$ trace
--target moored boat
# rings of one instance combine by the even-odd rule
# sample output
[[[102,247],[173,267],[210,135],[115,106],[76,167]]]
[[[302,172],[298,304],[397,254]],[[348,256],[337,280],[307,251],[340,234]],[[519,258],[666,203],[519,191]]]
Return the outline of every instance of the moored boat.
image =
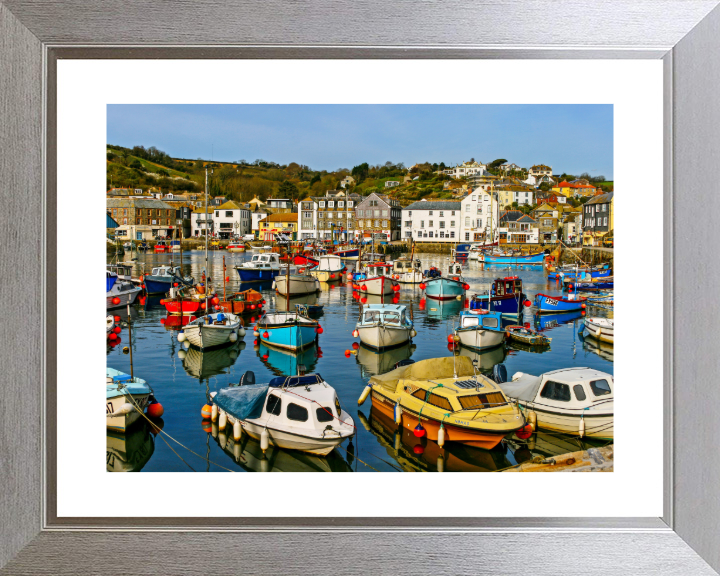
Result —
[[[262,253],[258,254],[254,254],[249,262],[245,262],[241,265],[235,267],[241,282],[248,282],[269,281],[274,279],[280,273],[280,264],[278,254],[274,253]]]
[[[160,241],[157,241],[154,247],[154,253],[165,253],[170,251],[170,246],[168,246],[166,242],[162,240],[158,240]]]
[[[612,319],[596,317],[584,318],[584,329],[587,334],[603,342],[610,343],[614,343],[614,320]]]
[[[424,274],[423,276],[422,265],[420,259],[404,258],[399,258],[393,262],[392,274],[394,279],[403,284],[419,284],[423,282]]]
[[[347,248],[343,249],[335,250],[334,254],[344,260],[358,260],[360,251],[359,248]]]
[[[360,277],[354,287],[359,291],[371,295],[384,295],[391,294],[395,291],[399,290],[399,283],[391,277],[392,265],[388,263],[378,262],[379,263],[367,264],[362,268],[362,273],[365,277],[364,279]]]
[[[416,334],[406,306],[395,304],[373,304],[362,307],[360,318],[355,326],[355,331],[364,345],[377,349],[393,348],[407,342]]]
[[[525,427],[526,422],[519,409],[509,402],[499,386],[488,378],[475,372],[473,364],[469,358],[462,356],[448,358],[428,359],[395,369],[385,374],[372,377],[359,399],[361,405],[370,394],[373,406],[387,416],[404,429],[410,429],[418,437],[425,437],[438,443],[441,447],[447,442],[455,442],[492,450],[504,437]]]
[[[469,306],[470,310],[477,309],[499,312],[507,316],[518,316],[523,308],[523,304],[526,299],[523,289],[522,280],[517,276],[509,276],[511,277],[497,278],[493,283],[490,289],[473,295],[470,300]]]
[[[219,301],[219,306],[222,311],[238,315],[249,314],[262,314],[262,307],[266,303],[261,293],[253,289],[249,289],[244,291],[234,293],[225,300]]]
[[[299,350],[312,345],[315,341],[320,328],[318,322],[294,312],[282,312],[273,314],[266,314],[256,323],[255,330],[260,341],[268,345],[293,350]]]
[[[106,307],[108,310],[116,308],[125,307],[134,303],[138,295],[141,292],[141,288],[130,283],[119,280],[116,273],[108,271],[106,273]]]
[[[461,264],[457,262],[451,262],[448,268],[448,276],[440,276],[432,278],[426,278],[420,287],[423,288],[427,297],[436,300],[446,300],[462,298],[469,286],[464,280],[462,276]]]
[[[356,432],[352,418],[341,406],[335,390],[318,374],[274,378],[264,385],[255,384],[254,373],[243,374],[241,385],[224,388],[216,393],[211,393],[212,401],[217,407],[217,420],[221,430],[229,424],[232,428],[234,441],[239,441],[244,433],[259,441],[263,454],[271,445],[288,450],[298,450],[322,456],[329,454],[340,444]]]
[[[580,297],[574,299],[566,298],[559,296],[551,296],[538,293],[535,297],[534,303],[538,313],[556,313],[585,310],[586,306],[585,299]]]
[[[146,381],[139,378],[134,378],[130,375],[106,366],[106,423],[107,429],[119,432],[124,432],[138,420],[151,399],[152,390]]]
[[[550,344],[551,338],[523,326],[519,325],[509,325],[504,328],[508,337],[508,338],[531,346],[545,346]]]
[[[459,327],[455,329],[455,335],[459,343],[464,346],[478,350],[495,347],[504,343],[506,337],[506,333],[502,326],[502,320],[500,312],[488,312],[480,310],[476,311],[464,311],[460,312],[460,318]]]
[[[339,256],[330,254],[331,255],[324,255],[319,257],[318,261],[318,265],[310,269],[310,273],[313,277],[322,282],[340,282],[343,278],[343,273],[345,266]]]
[[[509,264],[513,265],[534,264],[542,264],[546,257],[544,251],[529,255],[505,255],[483,254],[479,255],[478,260],[485,263],[492,264]]]
[[[160,265],[162,266],[153,267],[151,273],[143,276],[142,278],[147,294],[164,294],[168,292],[173,284],[178,281],[181,275],[180,266]]]
[[[526,415],[535,428],[584,437],[613,439],[613,376],[590,368],[578,367],[551,371],[537,377],[519,372],[514,374],[511,382],[501,383],[500,386],[508,397],[515,399],[526,411]]]
[[[244,338],[245,332],[239,317],[231,313],[220,312],[208,314],[188,323],[178,335],[178,341],[182,342],[186,340],[192,345],[203,350],[228,344]]]
[[[230,252],[237,253],[241,253],[246,251],[246,247],[244,243],[232,243],[227,246],[227,250]]]
[[[274,280],[275,288],[278,294],[285,296],[287,295],[294,296],[310,294],[320,291],[320,281],[315,277],[307,273],[301,274],[298,270],[291,267],[288,271],[283,271],[285,264],[278,275]],[[289,274],[284,273],[289,272]]]

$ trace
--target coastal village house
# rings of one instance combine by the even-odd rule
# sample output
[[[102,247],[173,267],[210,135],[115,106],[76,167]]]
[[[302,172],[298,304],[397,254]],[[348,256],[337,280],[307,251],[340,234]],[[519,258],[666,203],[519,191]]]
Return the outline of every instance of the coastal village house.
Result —
[[[402,209],[402,226],[401,230],[403,239],[413,239],[419,242],[454,242],[459,240],[460,232],[460,224],[462,205],[460,201],[432,201],[423,200],[413,203]]]
[[[362,238],[372,238],[391,241],[400,239],[402,210],[398,201],[393,198],[375,193],[371,193],[356,206],[355,213],[358,231]]]
[[[259,236],[260,227],[259,222],[263,220],[268,216],[268,212],[263,210],[259,210],[251,212],[251,232],[255,234],[256,237],[260,237]]]
[[[539,244],[539,223],[533,218],[517,210],[505,211],[500,217],[499,238],[500,245],[508,243],[515,244]]]
[[[191,235],[194,237],[203,237],[206,235],[210,236],[214,235],[213,211],[211,207],[208,207],[208,212],[206,216],[206,210],[204,206],[197,206],[191,214]]]
[[[556,243],[558,238],[557,234],[559,225],[559,220],[562,210],[558,207],[554,207],[545,203],[536,208],[532,213],[532,217],[536,220],[539,225],[540,243]]]
[[[355,184],[355,178],[349,175],[343,179],[340,183],[341,188],[345,189],[348,186],[354,186]]]
[[[359,234],[355,217],[356,204],[362,200],[362,196],[355,194],[347,194],[343,191],[326,191],[326,196],[310,198],[317,206],[315,215],[313,219],[316,227],[314,237],[318,239],[344,241],[356,238]]]
[[[460,232],[459,237],[460,241],[470,241],[474,242],[494,240],[498,236],[499,208],[498,203],[492,193],[481,189],[474,190],[461,200],[460,225]]]
[[[510,164],[504,164],[498,167],[503,173],[516,172],[523,171],[523,169],[519,166],[516,164],[512,163]]]
[[[542,164],[538,165],[533,165],[528,171],[528,176],[539,177],[545,176],[552,177],[552,167]]]
[[[317,223],[317,211],[318,206],[317,202],[310,197],[307,197],[299,202],[298,213],[298,239],[304,240],[314,238],[316,237]]]
[[[589,184],[587,180],[582,179],[571,181],[572,182],[563,181],[552,187],[552,191],[562,194],[567,197],[590,196],[594,196],[599,189],[593,185]]]
[[[251,213],[249,209],[240,206],[232,201],[228,201],[214,209],[215,234],[221,239],[228,239],[250,233],[252,228]]]
[[[563,222],[563,241],[572,244],[577,243],[581,240],[582,234],[582,212],[571,212],[564,217]]]
[[[614,214],[613,202],[614,192],[609,193],[596,196],[586,202],[582,207],[583,221],[582,244],[585,246],[594,246],[601,245],[603,237],[615,229],[613,220]]]
[[[271,242],[275,240],[275,235],[279,233],[285,234],[292,240],[297,240],[298,228],[298,213],[278,213],[274,214],[270,214],[264,219],[259,222],[259,239]]]
[[[285,198],[283,199],[277,198],[268,198],[266,201],[267,208],[273,209],[276,213],[281,212],[292,212],[293,208],[293,200]]]
[[[174,237],[179,235],[176,224],[176,211],[174,207],[160,200],[149,198],[126,198],[108,197],[106,201],[107,211],[120,226],[116,230],[116,236],[121,239],[130,240],[151,240],[157,237]]]
[[[453,178],[458,178],[467,177],[478,173],[483,174],[487,169],[487,165],[473,161],[468,161],[451,168],[447,169],[441,172]]]

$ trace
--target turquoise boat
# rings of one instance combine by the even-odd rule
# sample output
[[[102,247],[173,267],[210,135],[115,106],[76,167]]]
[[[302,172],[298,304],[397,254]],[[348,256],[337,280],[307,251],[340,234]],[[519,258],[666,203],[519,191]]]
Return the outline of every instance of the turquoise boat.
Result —
[[[281,312],[273,314],[265,314],[257,323],[255,329],[256,335],[263,344],[289,350],[301,350],[315,343],[317,336],[322,331],[318,322],[294,312]]]
[[[425,290],[426,297],[436,300],[451,300],[464,296],[465,292],[469,287],[465,282],[462,276],[462,268],[460,263],[456,262],[450,262],[448,269],[448,276],[442,276],[426,279],[420,287]]]
[[[151,399],[152,390],[146,381],[138,378],[133,378],[128,374],[106,367],[106,413],[107,429],[116,432],[124,432],[138,420]]]

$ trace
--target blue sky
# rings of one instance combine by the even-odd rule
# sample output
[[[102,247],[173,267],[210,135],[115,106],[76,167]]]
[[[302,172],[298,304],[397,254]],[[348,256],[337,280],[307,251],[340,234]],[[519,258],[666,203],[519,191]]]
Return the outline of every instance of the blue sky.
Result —
[[[346,168],[362,163],[378,164],[403,162],[407,166],[426,161],[454,165],[472,158],[487,163],[500,157],[524,167],[540,163],[552,166],[554,173],[604,175],[611,180],[613,176],[613,105],[108,105],[107,143],[128,147],[136,145],[154,146],[174,157],[228,161],[264,159],[282,164],[297,162],[316,170]]]

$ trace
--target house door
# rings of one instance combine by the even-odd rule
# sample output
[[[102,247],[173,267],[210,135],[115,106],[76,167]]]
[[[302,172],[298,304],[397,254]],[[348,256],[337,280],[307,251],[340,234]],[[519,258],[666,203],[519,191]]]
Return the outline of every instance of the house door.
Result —
[[[136,240],[142,240],[142,232],[136,232]]]

